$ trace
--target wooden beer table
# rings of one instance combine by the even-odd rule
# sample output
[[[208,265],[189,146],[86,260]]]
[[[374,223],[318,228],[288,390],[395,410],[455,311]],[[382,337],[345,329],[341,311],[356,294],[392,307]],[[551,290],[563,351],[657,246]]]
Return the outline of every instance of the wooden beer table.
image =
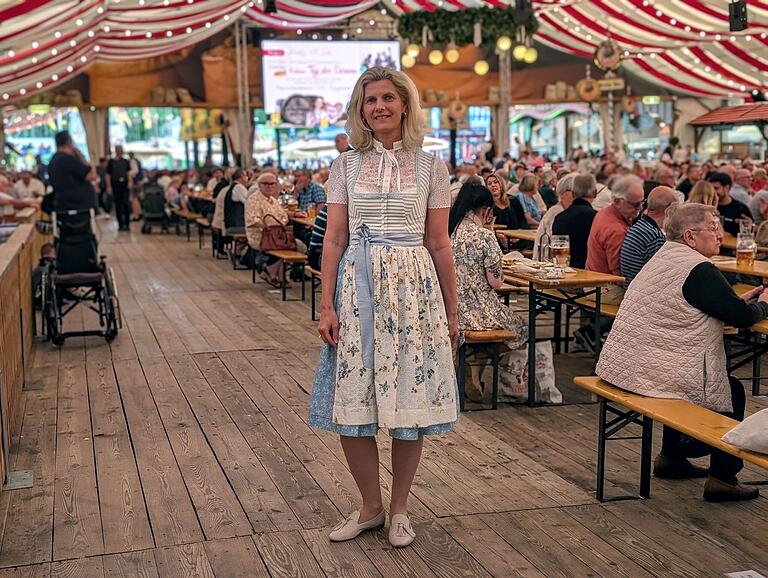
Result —
[[[561,308],[563,304],[581,310],[588,310],[593,313],[593,328],[595,336],[595,364],[599,358],[601,343],[600,325],[601,319],[601,297],[602,287],[613,284],[621,285],[624,281],[624,277],[574,268],[574,273],[566,273],[565,277],[557,279],[544,278],[534,273],[528,273],[505,271],[505,280],[512,284],[527,283],[529,288],[528,298],[528,368],[528,405],[533,408],[536,404],[535,361],[536,337],[536,315],[551,310],[555,311],[555,340],[559,342],[561,319]],[[577,301],[594,295],[594,310]]]
[[[503,230],[497,230],[496,234],[507,238],[528,241],[535,242],[537,230],[535,229],[507,229]]]
[[[723,248],[735,251],[737,241],[736,237],[728,233],[724,233],[723,239],[721,243],[721,248]],[[757,245],[757,253],[768,253],[768,246],[762,245]]]
[[[310,228],[314,227],[314,219],[310,219],[310,218],[306,216],[302,217],[298,216],[288,217],[290,221],[304,226]]]
[[[749,267],[743,266],[739,266],[735,257],[723,256],[712,257],[712,261],[719,270],[724,272],[754,276],[757,277],[768,278],[768,261],[754,261],[753,265]]]

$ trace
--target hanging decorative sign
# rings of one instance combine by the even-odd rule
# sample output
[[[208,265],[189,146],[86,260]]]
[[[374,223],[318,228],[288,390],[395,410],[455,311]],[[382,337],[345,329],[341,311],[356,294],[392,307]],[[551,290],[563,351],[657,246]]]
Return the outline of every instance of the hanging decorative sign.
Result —
[[[606,71],[614,71],[621,67],[623,56],[623,52],[617,43],[609,38],[599,44],[595,50],[593,63],[601,70]]]
[[[602,92],[615,91],[623,90],[625,87],[625,81],[623,78],[614,76],[598,80],[597,82]]]
[[[622,103],[624,111],[625,112],[631,115],[635,114],[637,111],[637,98],[633,96],[627,95],[622,98]]]
[[[576,92],[580,99],[586,102],[593,102],[601,96],[601,90],[600,86],[596,80],[591,78],[586,78],[579,81],[576,86]]]

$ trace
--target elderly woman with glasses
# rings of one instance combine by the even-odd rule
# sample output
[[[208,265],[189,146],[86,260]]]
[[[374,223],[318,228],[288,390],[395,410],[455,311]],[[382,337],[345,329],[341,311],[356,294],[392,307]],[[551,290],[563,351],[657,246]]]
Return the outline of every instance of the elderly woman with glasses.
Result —
[[[666,242],[641,270],[627,289],[611,331],[602,350],[596,372],[600,377],[625,390],[652,397],[682,399],[739,420],[744,418],[745,394],[742,384],[728,373],[723,336],[723,324],[745,329],[768,316],[768,294],[761,285],[739,297],[719,270],[711,263],[710,258],[718,254],[723,234],[715,209],[703,204],[689,203],[669,207],[665,223]],[[752,499],[758,496],[757,489],[738,484],[737,475],[744,465],[739,458],[683,438],[679,432],[665,426],[661,452],[654,462],[654,473],[657,477],[671,479],[708,477],[704,489],[704,500],[715,502]],[[686,459],[711,453],[710,470],[695,466]]]
[[[249,246],[259,252],[263,230],[265,226],[278,224],[287,225],[289,221],[287,211],[278,203],[279,189],[277,177],[272,172],[263,172],[256,180],[257,190],[248,196],[245,206],[245,230]],[[274,257],[268,257],[265,269],[262,273],[262,278],[271,284],[277,286],[282,278],[282,261]]]

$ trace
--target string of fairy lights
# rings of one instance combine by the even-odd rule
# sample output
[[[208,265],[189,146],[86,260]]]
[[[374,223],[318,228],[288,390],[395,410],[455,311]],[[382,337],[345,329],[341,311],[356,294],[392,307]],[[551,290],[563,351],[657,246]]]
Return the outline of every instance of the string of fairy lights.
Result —
[[[0,102],[19,100],[52,88],[79,73],[97,61],[126,61],[154,57],[191,46],[245,18],[258,24],[280,30],[292,30],[298,36],[315,40],[336,39],[340,36],[316,31],[367,9],[380,7],[381,11],[395,16],[421,9],[458,9],[477,5],[476,0],[395,0],[329,4],[318,0],[278,0],[275,12],[267,11],[267,0],[51,0],[43,3],[21,3],[0,10],[3,28],[0,34]],[[710,96],[747,96],[754,90],[764,90],[768,84],[768,2],[757,0],[750,2],[750,27],[741,33],[728,33],[725,8],[705,2],[688,3],[675,0],[534,0],[533,4],[539,25],[535,40],[556,49],[591,58],[596,46],[609,37],[622,47],[626,66],[633,72],[677,91]],[[497,39],[497,50],[511,50],[514,58],[525,63],[535,63],[538,57],[534,44],[524,45],[507,36]],[[432,65],[458,60],[458,48],[449,46],[442,50],[430,49],[426,56]],[[415,64],[417,44],[404,45],[402,65],[406,68]],[[486,74],[491,67],[485,60],[475,63],[475,73]],[[355,37],[354,30],[340,35],[341,39]],[[25,9],[26,4],[39,6],[33,10]],[[500,5],[499,0],[487,4]]]

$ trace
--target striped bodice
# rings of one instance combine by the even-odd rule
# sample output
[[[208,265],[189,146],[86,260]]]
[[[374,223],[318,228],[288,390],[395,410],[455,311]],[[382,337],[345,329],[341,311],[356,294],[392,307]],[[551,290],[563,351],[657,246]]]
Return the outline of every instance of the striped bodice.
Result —
[[[403,233],[424,235],[427,208],[444,208],[450,206],[447,172],[443,164],[434,157],[420,149],[407,151],[397,144],[393,149],[385,151],[379,147],[363,152],[351,151],[338,160],[344,164],[344,191],[333,195],[333,189],[342,183],[337,183],[330,187],[328,203],[346,202],[348,208],[349,230],[354,231],[364,223],[376,235]]]

